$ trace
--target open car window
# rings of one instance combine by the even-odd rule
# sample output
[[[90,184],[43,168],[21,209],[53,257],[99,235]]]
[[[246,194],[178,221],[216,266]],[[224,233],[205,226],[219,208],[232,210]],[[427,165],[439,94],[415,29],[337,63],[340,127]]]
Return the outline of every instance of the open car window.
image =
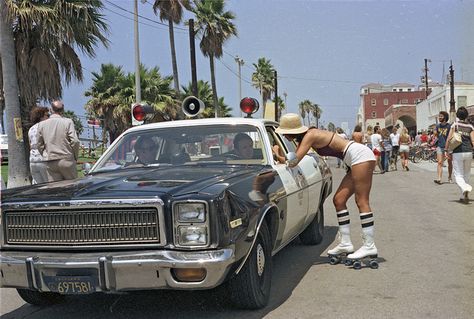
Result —
[[[101,157],[91,173],[96,172],[147,166],[166,166],[207,164],[227,164],[264,165],[268,163],[262,137],[256,127],[251,125],[238,125],[223,124],[219,125],[201,125],[197,126],[156,128],[147,130],[137,131],[126,134]],[[237,144],[246,146],[246,150],[239,153],[234,144],[240,140],[245,141]]]

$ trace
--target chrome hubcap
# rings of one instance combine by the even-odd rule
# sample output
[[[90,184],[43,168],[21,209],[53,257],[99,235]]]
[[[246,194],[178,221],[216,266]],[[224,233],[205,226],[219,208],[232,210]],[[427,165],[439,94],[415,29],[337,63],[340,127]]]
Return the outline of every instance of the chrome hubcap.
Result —
[[[261,244],[258,244],[257,247],[256,251],[257,263],[257,271],[259,276],[262,276],[265,266],[265,257],[264,250]]]

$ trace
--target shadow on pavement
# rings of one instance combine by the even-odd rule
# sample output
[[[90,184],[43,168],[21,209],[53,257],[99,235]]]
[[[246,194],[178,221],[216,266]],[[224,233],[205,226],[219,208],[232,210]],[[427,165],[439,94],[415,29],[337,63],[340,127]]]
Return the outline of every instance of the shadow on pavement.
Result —
[[[311,267],[327,262],[326,258],[320,256],[334,240],[337,232],[337,227],[325,227],[325,234],[323,242],[317,246],[304,246],[297,239],[273,257],[273,272],[272,289],[269,304],[266,308],[254,311],[241,310],[233,308],[227,300],[225,291],[220,287],[213,290],[193,291],[143,291],[117,295],[96,294],[78,297],[67,297],[65,303],[46,308],[26,305],[0,317],[1,319],[18,318],[32,319],[37,318],[55,318],[86,319],[99,318],[103,319],[114,318],[222,318],[261,318],[286,301]]]

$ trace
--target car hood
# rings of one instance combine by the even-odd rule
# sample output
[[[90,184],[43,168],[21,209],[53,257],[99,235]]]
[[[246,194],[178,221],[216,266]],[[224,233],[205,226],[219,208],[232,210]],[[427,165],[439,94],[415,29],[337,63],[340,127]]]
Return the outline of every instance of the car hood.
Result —
[[[173,197],[191,193],[206,192],[206,188],[210,192],[218,190],[222,188],[210,187],[217,184],[236,183],[236,179],[258,174],[263,166],[239,166],[215,166],[211,167],[195,166],[188,166],[153,168],[137,168],[90,175],[80,179],[55,182],[11,189],[2,192],[2,205],[11,202],[50,201],[75,200],[85,200],[101,198],[131,198],[157,196],[168,194]]]

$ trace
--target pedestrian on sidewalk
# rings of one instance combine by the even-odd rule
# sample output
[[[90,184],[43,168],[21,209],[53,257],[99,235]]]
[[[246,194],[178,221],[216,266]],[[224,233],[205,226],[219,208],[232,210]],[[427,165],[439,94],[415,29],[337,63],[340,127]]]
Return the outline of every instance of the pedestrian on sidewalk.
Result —
[[[352,135],[352,140],[358,143],[362,144],[366,144],[365,138],[363,133],[362,132],[362,126],[359,124],[357,124],[354,128]]]
[[[368,125],[366,131],[365,136],[364,134],[364,138],[367,148],[368,146],[371,150],[372,148],[372,146],[371,137],[374,132],[373,131],[373,127],[370,125]]]
[[[405,126],[402,130],[402,134],[400,136],[400,141],[399,139],[400,144],[400,148],[399,148],[402,166],[402,169],[409,171],[408,164],[408,158],[410,149],[411,139],[411,138],[406,127]]]
[[[376,125],[374,128],[374,132],[371,136],[371,139],[372,149],[376,159],[376,164],[379,169],[381,174],[385,173],[381,160],[382,152],[384,152],[384,148],[383,141],[382,139],[380,126]]]
[[[390,138],[392,146],[391,163],[391,165],[396,172],[397,169],[397,164],[399,152],[399,143],[400,135],[398,132],[399,126],[398,124],[392,129],[392,133],[390,134]]]
[[[41,154],[38,149],[38,132],[39,122],[49,119],[49,111],[47,107],[43,107],[35,106],[30,113],[30,118],[32,125],[29,130],[28,134],[30,146],[30,154],[29,158],[30,166],[30,170],[32,177],[32,183],[36,184],[48,182],[47,167],[46,162]]]
[[[296,151],[297,162],[287,164],[294,167],[306,155],[310,148],[316,150],[320,156],[332,156],[342,159],[348,168],[346,173],[334,196],[333,201],[336,210],[339,226],[339,245],[327,252],[331,255],[338,255],[349,252],[348,259],[360,259],[368,256],[377,257],[377,249],[374,242],[374,219],[372,210],[369,203],[369,197],[372,184],[372,177],[375,166],[375,157],[372,151],[365,146],[345,139],[332,132],[302,125],[299,115],[292,113],[287,113],[281,117],[280,126],[276,129],[277,133],[282,134],[289,140],[299,142]],[[354,194],[359,211],[363,234],[363,245],[355,253],[350,235],[350,219],[346,201]]]
[[[63,117],[64,111],[64,105],[62,101],[57,100],[52,102],[51,107],[53,114],[46,120],[39,123],[38,132],[38,149],[46,162],[47,167],[48,181],[50,182],[77,178],[77,170],[76,165],[79,152],[79,147],[80,143],[76,133],[73,121],[71,119]]]
[[[390,167],[390,160],[392,151],[392,147],[389,130],[383,127],[382,132],[382,139],[384,147],[384,151],[382,153],[382,164],[384,171],[384,172],[388,172]]]
[[[448,182],[451,183],[452,181],[452,173],[453,169],[452,162],[452,155],[448,151],[446,147],[446,142],[451,126],[448,122],[449,118],[449,114],[442,110],[439,114],[439,122],[436,126],[433,132],[437,139],[437,146],[436,150],[437,156],[437,179],[434,180],[434,182],[440,185],[442,184],[442,178],[443,166],[445,159],[447,159],[448,167]]]
[[[449,148],[449,142],[455,131],[461,132],[462,143],[453,150],[453,169],[455,181],[461,190],[462,197],[459,199],[467,205],[469,202],[469,194],[472,190],[472,186],[469,183],[473,149],[474,145],[474,126],[467,121],[468,113],[467,109],[464,107],[459,107],[456,113],[456,115],[459,120],[452,125],[447,139],[446,148]]]

